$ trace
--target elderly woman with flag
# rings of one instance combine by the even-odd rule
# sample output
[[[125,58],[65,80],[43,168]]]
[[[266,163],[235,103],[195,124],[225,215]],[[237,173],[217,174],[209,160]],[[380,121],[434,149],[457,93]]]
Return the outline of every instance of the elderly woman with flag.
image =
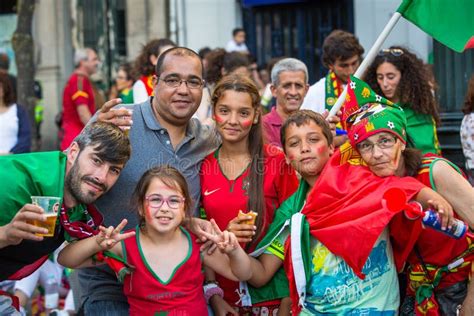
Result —
[[[319,126],[309,114],[295,113],[282,128],[282,140],[287,158],[302,176],[300,187],[296,193],[281,205],[276,214],[276,218],[270,227],[269,232],[252,255],[259,258],[252,260],[253,278],[248,282],[255,287],[265,285],[283,263],[289,280],[293,314],[297,315],[340,314],[359,314],[363,313],[396,315],[399,305],[397,271],[412,248],[418,231],[410,229],[409,221],[403,214],[390,212],[381,203],[383,193],[390,188],[401,188],[406,191],[408,196],[427,205],[428,199],[436,200],[437,209],[445,209],[448,214],[451,206],[439,195],[412,178],[378,177],[358,160],[354,160],[347,146],[336,151],[331,158],[327,157],[334,148],[330,139],[324,136]],[[392,250],[389,226],[393,217],[405,220],[407,229],[395,231],[394,236],[397,247]],[[311,163],[310,157],[317,159],[318,163]],[[397,258],[392,254],[396,250]]]
[[[361,163],[366,165],[374,174],[382,178],[394,176],[415,178],[444,197],[453,207],[457,216],[466,221],[470,228],[474,227],[474,191],[457,166],[442,157],[429,153],[424,155],[418,150],[407,148],[407,123],[403,109],[377,95],[362,81],[352,78],[346,104],[343,111],[347,126],[351,147],[356,149],[360,155]],[[474,287],[471,283],[468,297],[467,291],[474,255],[473,235],[469,233],[461,239],[455,239],[430,229],[421,229],[416,243],[407,260],[409,264],[407,270],[408,278],[407,297],[400,311],[402,315],[455,315],[458,308],[470,308],[472,314],[474,306]],[[401,229],[395,220],[392,224],[392,229]],[[421,227],[421,223],[417,221],[413,223]]]

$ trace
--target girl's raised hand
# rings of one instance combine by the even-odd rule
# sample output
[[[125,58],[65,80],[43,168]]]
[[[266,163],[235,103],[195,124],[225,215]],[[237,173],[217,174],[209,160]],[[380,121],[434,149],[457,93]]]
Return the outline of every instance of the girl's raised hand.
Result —
[[[118,226],[115,229],[112,225],[107,228],[103,227],[104,226],[99,226],[99,230],[100,230],[99,234],[95,236],[97,243],[102,250],[108,250],[112,248],[119,242],[135,235],[135,231],[124,233],[120,233],[126,225],[128,221],[124,218]]]
[[[210,234],[205,231],[204,235],[207,239],[213,241],[222,252],[228,254],[232,252],[240,246],[238,242],[237,238],[233,233],[226,230],[222,231],[220,229],[213,218],[210,221],[214,231],[214,234]]]

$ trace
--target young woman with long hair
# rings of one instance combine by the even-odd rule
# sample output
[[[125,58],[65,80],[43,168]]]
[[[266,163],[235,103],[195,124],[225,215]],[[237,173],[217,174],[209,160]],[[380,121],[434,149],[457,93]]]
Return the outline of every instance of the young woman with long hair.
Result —
[[[296,190],[298,183],[294,170],[286,163],[283,152],[275,147],[263,144],[259,93],[257,88],[250,78],[238,75],[226,76],[216,85],[212,98],[212,114],[216,124],[216,128],[222,139],[222,145],[204,160],[201,171],[201,191],[203,214],[209,219],[214,219],[221,229],[227,229],[234,232],[247,251],[252,251],[264,235],[269,225],[273,219],[275,210]],[[224,304],[227,311],[233,312],[230,307],[239,308],[239,312],[245,311],[240,304],[238,284],[217,276],[217,280],[224,291],[224,298],[227,304],[221,300],[212,306],[216,308],[222,308]],[[250,211],[257,213],[255,224],[256,228],[255,236],[253,224],[245,224],[248,216],[238,216],[240,210],[246,213]],[[275,310],[279,305],[279,299],[271,302],[263,302],[260,309],[254,309],[262,312]]]

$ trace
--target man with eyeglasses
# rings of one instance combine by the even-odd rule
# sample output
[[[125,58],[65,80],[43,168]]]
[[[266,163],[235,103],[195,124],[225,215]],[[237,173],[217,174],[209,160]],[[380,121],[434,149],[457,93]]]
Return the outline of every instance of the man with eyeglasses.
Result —
[[[133,153],[116,186],[95,204],[104,216],[104,224],[116,226],[123,218],[128,219],[128,227],[134,227],[138,222],[138,218],[128,207],[133,190],[141,175],[151,167],[166,164],[176,167],[186,177],[194,203],[195,215],[200,199],[200,186],[199,177],[200,163],[208,154],[215,150],[220,142],[216,134],[211,128],[204,126],[196,119],[191,119],[201,101],[203,85],[203,69],[200,56],[188,48],[174,47],[161,54],[157,62],[154,81],[154,96],[143,103],[130,105],[121,105],[117,108],[111,109],[120,103],[120,99],[110,100],[93,119],[111,122],[124,128],[130,128],[129,135]],[[122,293],[122,287],[118,282],[114,273],[106,266],[83,269],[79,272],[79,279],[83,296],[83,306],[85,315],[128,315],[129,309],[126,298]]]
[[[310,87],[301,107],[303,109],[309,109],[322,114],[326,109],[330,110],[337,100],[344,88],[351,75],[353,75],[359,66],[364,50],[357,38],[354,34],[340,30],[333,30],[323,42],[322,51],[322,64],[329,69],[328,74]],[[345,135],[335,137],[335,146],[342,144],[347,139]]]

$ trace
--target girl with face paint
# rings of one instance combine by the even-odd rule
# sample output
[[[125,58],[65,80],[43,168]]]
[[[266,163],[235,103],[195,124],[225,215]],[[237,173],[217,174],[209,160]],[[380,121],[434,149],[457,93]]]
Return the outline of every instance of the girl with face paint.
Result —
[[[204,160],[201,170],[201,184],[202,214],[208,219],[214,219],[219,227],[234,232],[247,251],[252,251],[264,235],[274,216],[275,210],[296,190],[298,183],[294,170],[286,163],[283,153],[275,147],[263,144],[261,121],[260,98],[258,90],[250,78],[239,75],[232,75],[223,78],[216,86],[212,98],[212,115],[216,125],[216,129],[222,140],[222,145]],[[239,285],[226,279],[219,275],[215,277],[211,272],[208,276],[209,281],[217,280],[224,291],[224,300],[216,295],[211,300],[215,313],[226,312],[235,313],[233,307],[239,308],[239,312],[245,311],[241,304]],[[279,307],[280,296],[269,302],[270,297],[253,306],[256,313],[271,313]],[[257,213],[256,222],[251,224],[246,223],[250,215],[238,217],[239,211]]]
[[[456,216],[467,222],[470,227],[474,227],[474,191],[457,166],[442,157],[429,153],[424,155],[418,150],[406,148],[407,134],[407,125],[404,111],[397,106],[386,106],[380,111],[381,104],[373,104],[366,110],[355,113],[348,121],[356,122],[350,127],[348,135],[352,145],[360,154],[362,159],[373,173],[380,177],[396,176],[401,177],[408,176],[413,177],[438,193],[448,203],[443,207],[438,207],[439,212],[453,208]],[[411,315],[422,311],[436,315],[456,315],[458,306],[472,311],[474,299],[473,285],[467,295],[468,281],[474,257],[473,235],[469,234],[458,240],[430,229],[422,229],[414,249],[408,258],[407,279],[407,295],[401,307],[401,315]],[[435,289],[428,293],[422,291],[426,284]],[[453,261],[459,264],[450,265]],[[376,114],[366,115],[371,112]]]
[[[210,255],[205,252],[201,253],[195,236],[182,226],[184,219],[189,216],[192,203],[185,178],[175,168],[165,165],[148,170],[139,180],[132,198],[132,204],[137,210],[141,223],[133,230],[124,233],[120,232],[126,224],[125,219],[115,228],[101,227],[98,235],[68,245],[59,255],[58,262],[68,267],[75,268],[93,264],[91,256],[101,251],[107,251],[116,257],[122,258],[130,269],[125,276],[119,274],[119,278],[123,278],[124,292],[130,306],[130,315],[149,315],[153,314],[182,315],[207,315],[206,301],[202,288],[204,277],[202,266],[208,267],[233,280],[246,280],[251,277],[250,260],[239,244],[234,234],[227,231],[222,232],[213,221],[214,235],[204,233],[205,237],[216,243],[220,251],[215,251]]]

